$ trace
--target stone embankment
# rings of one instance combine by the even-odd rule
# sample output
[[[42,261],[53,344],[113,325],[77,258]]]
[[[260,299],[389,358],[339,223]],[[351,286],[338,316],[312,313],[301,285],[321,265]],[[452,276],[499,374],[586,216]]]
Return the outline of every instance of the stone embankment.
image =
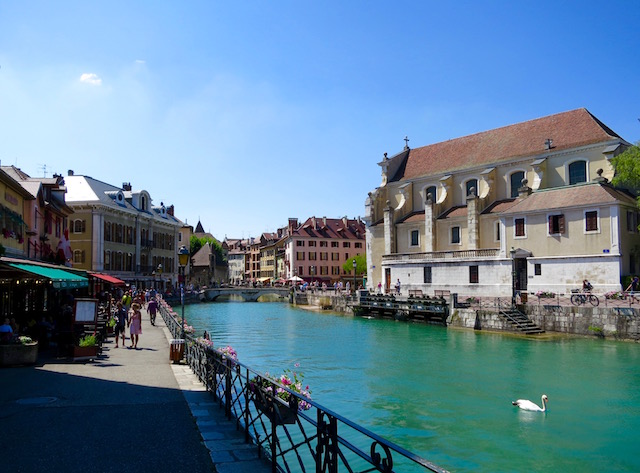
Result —
[[[537,325],[547,332],[638,341],[640,340],[640,309],[629,307],[597,307],[532,304],[524,304],[518,307]],[[467,307],[469,308],[451,308],[447,326],[483,330],[517,332],[508,320],[495,309],[489,308]],[[337,312],[352,313],[345,295],[319,291],[317,292],[297,292],[292,302],[296,305],[305,305],[321,310],[329,310]],[[449,305],[453,307],[453,299]]]

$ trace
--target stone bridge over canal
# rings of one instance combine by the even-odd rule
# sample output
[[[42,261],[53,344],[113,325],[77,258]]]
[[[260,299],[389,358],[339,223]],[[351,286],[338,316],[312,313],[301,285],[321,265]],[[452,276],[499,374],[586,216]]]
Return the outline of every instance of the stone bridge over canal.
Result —
[[[206,289],[201,292],[203,301],[214,301],[221,296],[228,296],[230,295],[242,297],[246,302],[256,302],[261,296],[268,295],[276,295],[282,297],[289,297],[289,287],[275,287],[265,286],[263,287],[232,287],[210,288]]]

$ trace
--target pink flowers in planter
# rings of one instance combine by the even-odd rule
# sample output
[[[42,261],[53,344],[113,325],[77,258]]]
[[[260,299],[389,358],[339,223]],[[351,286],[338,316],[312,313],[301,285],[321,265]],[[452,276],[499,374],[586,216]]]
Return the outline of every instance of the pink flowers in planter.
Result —
[[[275,381],[290,390],[300,394],[303,398],[298,398],[298,410],[309,410],[311,406],[304,398],[311,399],[311,391],[308,385],[303,385],[303,380],[304,376],[302,372],[297,372],[286,369],[281,376],[272,378],[269,373],[265,373],[264,377],[256,377],[251,380],[251,389],[263,389],[266,393],[274,395],[287,402],[290,402],[291,394],[281,387],[276,385],[272,384],[271,380]],[[294,366],[298,367],[299,363]]]

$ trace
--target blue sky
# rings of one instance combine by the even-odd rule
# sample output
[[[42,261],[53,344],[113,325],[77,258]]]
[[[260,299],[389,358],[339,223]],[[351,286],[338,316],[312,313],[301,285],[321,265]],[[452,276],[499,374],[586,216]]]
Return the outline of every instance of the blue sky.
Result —
[[[633,1],[590,2],[586,1],[275,1],[18,1],[0,1],[0,159],[3,165],[15,165],[34,177],[74,171],[118,186],[125,182],[150,192],[155,204],[174,204],[177,216],[195,226],[198,220],[219,239],[255,236],[287,224],[287,218],[363,216],[366,195],[381,183],[378,161],[403,149],[405,134],[412,148],[577,108],[585,107],[629,142],[640,140],[640,33],[640,3]]]

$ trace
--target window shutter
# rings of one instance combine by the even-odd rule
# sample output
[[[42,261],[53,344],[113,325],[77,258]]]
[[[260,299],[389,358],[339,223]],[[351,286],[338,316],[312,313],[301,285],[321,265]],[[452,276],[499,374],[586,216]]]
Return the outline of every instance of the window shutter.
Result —
[[[548,218],[548,232],[550,235],[554,233],[553,223],[554,217],[555,216],[551,215]]]
[[[558,218],[558,231],[560,234],[564,234],[565,232],[565,219],[564,215],[559,215]]]

